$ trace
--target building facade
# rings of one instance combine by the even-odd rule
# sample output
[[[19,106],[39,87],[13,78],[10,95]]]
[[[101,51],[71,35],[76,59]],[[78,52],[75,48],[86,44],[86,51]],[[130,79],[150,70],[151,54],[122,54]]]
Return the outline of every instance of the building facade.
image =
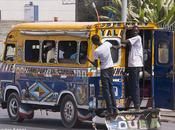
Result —
[[[41,21],[53,21],[55,17],[57,21],[75,21],[75,0],[0,0],[0,19],[3,20],[21,20],[21,21],[25,20],[26,14],[25,5],[33,3],[32,4],[38,7],[38,11],[34,13],[38,13],[38,20]]]

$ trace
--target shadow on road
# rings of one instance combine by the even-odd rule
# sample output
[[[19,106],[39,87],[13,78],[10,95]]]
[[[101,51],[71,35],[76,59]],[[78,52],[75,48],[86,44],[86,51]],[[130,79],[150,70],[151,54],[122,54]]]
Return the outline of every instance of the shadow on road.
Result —
[[[27,128],[39,128],[44,130],[45,129],[52,129],[56,130],[59,129],[63,130],[67,130],[67,128],[66,128],[62,125],[61,120],[53,119],[49,119],[35,118],[31,120],[23,120],[25,121],[21,123],[15,122],[10,121],[8,118],[3,118],[3,121],[1,118],[0,123],[0,124],[5,125],[11,126],[15,126]],[[77,130],[91,130],[93,129],[91,123],[89,122],[83,122],[81,123],[80,123],[78,127],[74,128],[72,128],[70,129]],[[97,124],[98,129],[102,130],[106,130],[106,128],[104,124]]]

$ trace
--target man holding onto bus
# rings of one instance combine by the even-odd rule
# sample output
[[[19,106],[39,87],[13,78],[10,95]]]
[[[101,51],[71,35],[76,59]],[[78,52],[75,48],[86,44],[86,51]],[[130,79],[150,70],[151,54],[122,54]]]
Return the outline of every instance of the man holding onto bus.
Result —
[[[134,108],[137,110],[141,109],[140,108],[140,96],[139,79],[139,72],[143,66],[143,53],[142,40],[140,35],[139,34],[139,28],[136,26],[134,26],[131,31],[131,38],[129,38],[125,41],[123,41],[121,42],[130,46],[130,47],[128,59],[128,65],[129,79],[128,83],[129,87],[129,91],[130,95],[131,96],[134,103]]]
[[[101,79],[103,90],[103,94],[105,98],[106,102],[107,110],[107,116],[111,117],[112,116],[116,116],[117,114],[117,109],[116,104],[115,97],[112,84],[114,71],[113,64],[110,48],[114,46],[109,42],[105,41],[104,43],[101,43],[100,38],[98,35],[93,35],[91,39],[93,44],[99,46],[95,49],[94,56],[94,61],[92,61],[87,58],[89,62],[93,64],[96,67],[98,67],[98,59],[100,59],[101,67],[101,71],[100,73]]]

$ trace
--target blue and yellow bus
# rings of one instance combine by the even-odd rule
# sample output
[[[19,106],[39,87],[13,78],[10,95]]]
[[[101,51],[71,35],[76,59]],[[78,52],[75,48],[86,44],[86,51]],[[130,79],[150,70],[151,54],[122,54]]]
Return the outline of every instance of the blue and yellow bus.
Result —
[[[12,121],[22,121],[26,118],[31,119],[34,117],[34,110],[41,109],[50,110],[54,112],[60,112],[63,125],[70,128],[76,126],[80,121],[93,119],[93,114],[103,118],[103,112],[106,108],[106,104],[102,92],[99,69],[92,66],[87,60],[87,56],[93,61],[93,53],[96,47],[92,43],[90,39],[92,35],[99,34],[102,41],[108,41],[116,45],[121,44],[121,39],[123,35],[124,24],[119,22],[102,22],[98,23],[94,22],[78,23],[38,23],[25,23],[14,26],[8,34],[4,43],[4,48],[2,61],[0,63],[0,101],[2,109],[7,109],[9,117]],[[175,109],[175,91],[174,78],[175,58],[174,54],[175,50],[175,33],[158,28],[154,23],[139,25],[141,35],[144,49],[144,68],[140,76],[141,110],[143,111],[138,114],[140,117],[137,121],[142,123],[135,123],[136,126],[131,125],[131,121],[137,118],[129,114],[128,110],[133,108],[133,104],[128,95],[127,74],[127,49],[123,48],[116,50],[111,49],[112,58],[115,65],[115,71],[113,79],[113,88],[115,92],[117,107],[126,114],[121,119],[126,122],[127,128],[144,128],[145,125],[141,125],[145,121],[144,112],[149,114],[150,119],[154,118],[158,121],[159,111],[155,108],[162,108]],[[52,60],[48,60],[49,43],[54,49]],[[129,29],[126,33],[126,39],[130,34]],[[156,128],[156,125],[149,125],[149,128]],[[133,24],[128,24],[128,28],[132,28]]]

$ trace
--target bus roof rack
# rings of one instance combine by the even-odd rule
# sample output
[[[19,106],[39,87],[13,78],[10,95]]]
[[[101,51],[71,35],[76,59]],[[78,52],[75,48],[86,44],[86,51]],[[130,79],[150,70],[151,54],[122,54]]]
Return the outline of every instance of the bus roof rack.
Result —
[[[175,31],[175,20],[172,24],[168,25],[161,25],[161,28],[165,30],[171,31]]]

